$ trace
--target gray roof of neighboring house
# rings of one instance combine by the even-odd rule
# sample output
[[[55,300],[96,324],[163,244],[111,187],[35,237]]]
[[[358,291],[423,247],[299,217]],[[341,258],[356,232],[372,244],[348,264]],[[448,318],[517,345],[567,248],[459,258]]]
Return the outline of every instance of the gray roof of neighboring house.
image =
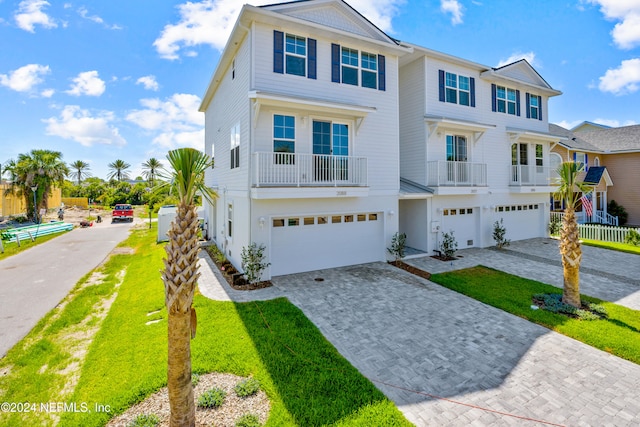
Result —
[[[621,127],[581,132],[579,137],[583,140],[597,147],[604,152],[635,151],[640,151],[640,125],[633,125]]]
[[[560,142],[560,144],[575,150],[579,150],[591,152],[599,152],[604,151],[594,144],[588,142],[582,138],[582,132],[579,136],[571,131],[560,126],[553,124],[549,124],[549,133],[563,136],[568,139]]]

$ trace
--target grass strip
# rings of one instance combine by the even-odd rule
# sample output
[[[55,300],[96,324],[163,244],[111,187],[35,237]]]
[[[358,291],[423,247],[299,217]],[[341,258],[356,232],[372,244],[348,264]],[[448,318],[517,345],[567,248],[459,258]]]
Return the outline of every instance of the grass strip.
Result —
[[[581,239],[582,243],[586,245],[591,246],[623,252],[633,254],[640,255],[640,246],[631,245],[631,244],[611,242],[599,241],[595,240]]]
[[[301,311],[285,299],[262,302],[240,303],[212,301],[197,294],[194,303],[198,317],[197,337],[192,341],[192,368],[195,373],[224,372],[257,378],[272,402],[268,425],[365,425],[406,426],[411,425],[391,402],[338,353]],[[166,385],[167,350],[166,311],[164,307],[164,288],[159,271],[162,267],[163,245],[155,244],[155,233],[137,229],[133,234],[145,235],[137,253],[130,261],[125,279],[107,317],[93,342],[83,365],[79,382],[70,401],[87,404],[92,413],[63,413],[60,426],[101,426],[112,416],[123,411]],[[108,408],[111,412],[95,412],[96,405],[100,408]],[[162,321],[147,324],[150,319]]]
[[[39,236],[33,241],[30,239],[22,239],[20,242],[20,246],[18,246],[17,242],[10,243],[4,242],[2,243],[4,248],[4,253],[0,253],[0,260],[4,259],[28,249],[35,246],[65,234],[71,230],[58,233]]]
[[[430,280],[443,286],[487,304],[528,320],[635,363],[640,364],[640,311],[588,296],[582,295],[583,300],[602,304],[608,312],[608,319],[585,321],[542,310],[531,310],[532,295],[539,293],[562,293],[562,290],[550,285],[512,275],[482,266],[433,275]]]

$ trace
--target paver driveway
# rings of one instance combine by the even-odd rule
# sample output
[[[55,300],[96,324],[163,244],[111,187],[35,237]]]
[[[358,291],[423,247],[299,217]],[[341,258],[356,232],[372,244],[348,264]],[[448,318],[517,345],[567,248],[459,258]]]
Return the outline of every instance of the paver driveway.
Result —
[[[373,381],[403,412],[408,419],[419,426],[468,425],[539,425],[543,422],[564,425],[637,425],[640,418],[640,366],[621,359],[539,326],[476,301],[383,263],[363,265],[273,278],[274,284],[316,324],[328,340],[362,373]],[[479,407],[506,413],[512,416],[486,411]],[[450,400],[435,399],[425,394],[436,395]]]

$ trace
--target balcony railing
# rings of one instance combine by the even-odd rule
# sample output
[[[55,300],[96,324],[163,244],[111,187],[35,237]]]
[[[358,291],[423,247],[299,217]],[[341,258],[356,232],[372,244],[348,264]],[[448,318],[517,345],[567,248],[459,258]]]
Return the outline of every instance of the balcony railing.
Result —
[[[476,163],[452,161],[433,161],[427,163],[428,180],[427,185],[431,187],[450,186],[456,187],[473,186],[487,186],[487,165],[482,163]]]
[[[510,186],[550,186],[558,184],[558,176],[556,171],[549,167],[522,165],[515,165],[510,167]]]
[[[257,187],[264,186],[288,186],[301,187],[306,186],[310,187],[319,186],[368,186],[367,158],[362,157],[288,153],[258,152],[253,154],[253,185]]]

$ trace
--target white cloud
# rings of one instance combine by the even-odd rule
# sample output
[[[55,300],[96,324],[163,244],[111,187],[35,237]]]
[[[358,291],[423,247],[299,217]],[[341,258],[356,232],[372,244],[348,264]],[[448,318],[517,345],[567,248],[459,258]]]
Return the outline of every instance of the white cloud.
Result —
[[[103,94],[105,90],[105,82],[99,78],[97,71],[93,70],[79,73],[78,76],[72,79],[73,83],[70,89],[65,93],[75,96],[87,95],[88,96],[99,96]]]
[[[447,13],[451,14],[451,21],[452,25],[457,25],[463,23],[463,7],[458,0],[441,0],[440,9],[443,13],[447,14]]]
[[[640,58],[636,58],[634,59],[626,60],[622,61],[620,66],[615,69],[611,69],[607,70],[604,76],[600,77],[599,89],[604,92],[610,92],[617,95],[621,95],[636,92],[640,87]]]
[[[140,84],[144,85],[145,89],[150,90],[156,91],[159,89],[159,85],[156,80],[156,77],[153,75],[147,75],[149,76],[144,76],[139,78],[136,82],[136,84]]]
[[[167,24],[153,44],[160,56],[166,59],[174,60],[179,58],[179,50],[203,44],[222,50],[232,30],[241,9],[246,0],[204,0],[200,2],[189,2],[178,5],[180,20],[175,24]],[[403,4],[406,0],[353,0],[348,3],[384,31],[391,31],[391,19],[397,14],[399,6]],[[256,0],[251,3],[256,6],[272,4],[274,0]],[[189,56],[194,56],[198,53],[188,49]]]
[[[55,91],[54,89],[46,89],[41,92],[41,96],[45,98],[50,98],[54,95]]]
[[[43,81],[43,76],[50,73],[50,67],[38,64],[28,64],[9,73],[10,75],[0,74],[0,84],[6,86],[15,91],[22,92],[27,92],[32,90],[37,85]]]
[[[111,25],[107,25],[104,21],[100,16],[96,15],[89,15],[89,10],[83,6],[78,9],[78,14],[83,18],[102,25],[106,28],[110,29],[119,30],[123,28],[117,24]]]
[[[56,21],[43,11],[44,8],[50,5],[50,3],[44,0],[23,0],[19,5],[18,11],[14,14],[14,18],[19,28],[29,32],[35,32],[35,25],[40,25],[46,28],[53,28],[57,27]]]
[[[600,5],[600,10],[607,19],[615,21],[619,21],[614,27],[611,33],[613,39],[616,45],[622,49],[630,49],[636,46],[640,45],[640,1],[636,0],[587,0],[588,3]]]
[[[158,134],[152,141],[168,149],[183,146],[188,146],[204,150],[204,115],[197,110],[201,101],[198,96],[189,94],[175,94],[163,101],[157,98],[143,99],[140,102],[144,109],[133,111],[126,116],[127,120],[146,130]]]
[[[529,64],[539,66],[536,63],[535,52],[528,52],[524,53],[520,52],[516,52],[509,57],[500,61],[497,66],[498,68],[509,64],[513,63],[522,59],[526,59]]]
[[[61,137],[65,139],[73,140],[84,146],[91,146],[95,144],[118,145],[125,145],[126,141],[119,133],[118,129],[110,124],[114,119],[113,113],[108,111],[100,112],[94,116],[88,110],[84,110],[76,105],[66,105],[57,119],[55,116],[42,121],[47,124],[46,131],[47,134]]]

